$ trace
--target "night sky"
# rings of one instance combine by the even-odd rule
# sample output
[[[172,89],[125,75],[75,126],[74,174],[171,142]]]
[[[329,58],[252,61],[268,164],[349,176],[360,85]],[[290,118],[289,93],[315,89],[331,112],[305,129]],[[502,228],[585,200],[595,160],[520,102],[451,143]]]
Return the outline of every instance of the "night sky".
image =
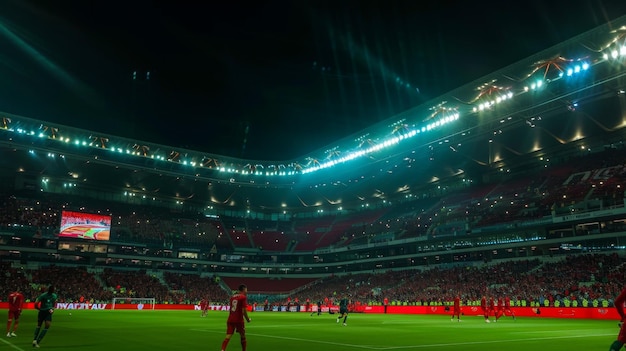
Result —
[[[495,2],[447,1],[305,1],[161,1],[49,1],[3,0],[0,5],[0,111],[105,133],[228,156],[262,160],[287,160],[297,158],[474,80],[626,14],[626,1],[509,1]]]

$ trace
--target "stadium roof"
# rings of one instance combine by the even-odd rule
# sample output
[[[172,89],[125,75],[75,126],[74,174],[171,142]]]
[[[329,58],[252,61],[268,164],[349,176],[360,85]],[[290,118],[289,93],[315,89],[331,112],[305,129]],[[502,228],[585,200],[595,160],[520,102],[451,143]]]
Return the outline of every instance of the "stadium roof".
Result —
[[[50,181],[49,186],[78,186],[80,192],[97,189],[139,197],[168,199],[215,207],[271,212],[345,208],[353,208],[420,195],[427,187],[451,180],[478,180],[485,174],[540,167],[549,163],[551,157],[561,157],[613,145],[621,145],[623,139],[624,59],[620,46],[624,44],[625,18],[621,17],[537,53],[500,69],[496,67],[483,76],[447,92],[428,98],[422,94],[406,108],[402,103],[382,110],[392,111],[403,106],[401,112],[359,122],[359,129],[331,140],[320,136],[333,127],[316,132],[301,121],[289,133],[302,131],[326,143],[288,158],[265,161],[180,145],[174,135],[167,134],[157,141],[144,139],[146,130],[134,135],[140,125],[149,128],[145,121],[129,129],[123,120],[97,113],[85,119],[57,120],[58,114],[51,113],[50,118],[39,118],[42,114],[4,114],[0,131],[3,156],[0,161],[3,170]],[[2,38],[30,55],[42,55],[16,28],[16,22],[4,19],[0,23]],[[57,70],[54,76],[70,85],[79,82],[47,58],[40,56],[42,66]],[[403,74],[389,75],[396,86],[415,87]],[[180,118],[159,118],[153,121],[173,126]],[[35,13],[38,6],[15,3],[15,7]],[[202,120],[184,123],[196,131]],[[296,171],[291,174],[280,174],[281,167]],[[331,73],[332,78],[343,80],[343,74]],[[387,81],[373,84],[385,90]],[[42,108],[51,106],[46,99],[42,99]],[[19,63],[12,74],[21,73]],[[499,55],[491,48],[488,55]],[[313,60],[313,71],[319,68]],[[31,106],[23,111],[36,111]],[[449,70],[456,66],[448,62]]]
[[[496,6],[464,1],[424,2],[406,1],[268,1],[245,4],[223,2],[218,5],[204,1],[189,2],[121,1],[90,2],[71,0],[50,2],[9,0],[0,3],[0,44],[4,49],[0,62],[0,111],[103,133],[232,157],[256,160],[289,160],[308,154],[522,59],[625,14],[626,6],[623,1],[525,1]]]
[[[182,155],[189,151],[166,145],[153,145],[145,154],[133,152],[133,139],[117,138],[127,141],[126,149],[109,147],[116,137],[106,135],[107,147],[100,143],[104,138],[88,131],[12,115],[3,115],[1,168],[28,175],[78,187],[78,192],[94,189],[123,192],[139,197],[169,199],[215,207],[278,213],[282,211],[311,211],[317,209],[355,208],[365,205],[379,206],[382,201],[396,201],[405,196],[417,196],[434,184],[445,184],[447,180],[477,180],[485,174],[512,173],[548,166],[555,159],[590,152],[606,147],[623,147],[626,86],[626,16],[529,57],[340,140],[319,152],[301,156],[302,170],[290,175],[230,171],[221,168],[183,163],[182,158],[155,160],[156,148],[163,147],[167,156],[174,150]],[[250,160],[221,158],[241,168]],[[89,143],[82,145],[75,143],[81,133]],[[357,153],[354,158],[340,158],[349,153]],[[304,164],[314,158],[318,163]]]

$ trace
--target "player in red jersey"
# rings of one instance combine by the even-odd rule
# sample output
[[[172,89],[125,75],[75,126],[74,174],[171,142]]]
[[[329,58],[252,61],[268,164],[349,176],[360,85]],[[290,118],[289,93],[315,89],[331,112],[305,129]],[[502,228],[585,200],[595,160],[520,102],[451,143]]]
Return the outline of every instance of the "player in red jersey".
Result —
[[[17,336],[15,332],[18,330],[19,324],[19,320],[22,310],[24,299],[24,295],[20,292],[16,290],[8,295],[8,302],[9,306],[8,311],[8,319],[6,329],[7,332],[6,337],[15,337]]]
[[[503,314],[506,316],[512,316],[513,320],[516,320],[516,318],[514,313],[511,309],[511,301],[509,297],[507,296],[504,297],[504,301]]]
[[[455,316],[457,317],[457,321],[459,322],[461,321],[460,317],[461,313],[461,300],[459,295],[458,294],[454,297],[453,304],[453,313],[451,319],[451,321],[453,321]]]
[[[626,326],[624,323],[626,319],[626,315],[624,311],[624,305],[626,301],[626,289],[625,287],[614,301],[614,305],[620,317],[620,322],[617,324],[620,328],[619,333],[617,339],[611,345],[609,351],[619,351],[626,342]]]
[[[498,297],[497,302],[495,320],[496,318],[496,322],[498,321],[500,317],[504,314],[505,309],[505,305],[504,298],[502,297]]]
[[[244,319],[249,323],[251,320],[248,315],[247,310],[247,285],[242,284],[238,287],[238,291],[230,298],[229,305],[229,315],[227,321],[227,329],[226,336],[222,343],[221,350],[225,351],[230,340],[235,331],[239,333],[242,349],[242,351],[246,351],[247,343],[245,332],[245,326]]]
[[[208,313],[208,300],[206,299],[202,299],[200,302],[201,313],[201,317],[206,317]]]
[[[486,323],[490,323],[489,316],[489,309],[486,296],[484,294],[481,299],[481,308],[483,312],[484,318]]]

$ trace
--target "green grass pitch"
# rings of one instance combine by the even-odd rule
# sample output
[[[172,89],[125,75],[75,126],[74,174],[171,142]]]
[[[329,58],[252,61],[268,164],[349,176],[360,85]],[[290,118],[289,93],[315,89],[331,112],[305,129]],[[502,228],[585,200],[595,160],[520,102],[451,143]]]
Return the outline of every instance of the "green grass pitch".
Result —
[[[323,314],[311,316],[307,313],[283,312],[251,312],[252,323],[246,324],[249,351],[268,351],[281,350],[314,351],[326,350],[339,351],[404,351],[419,350],[456,351],[475,351],[494,350],[521,351],[562,350],[607,351],[618,332],[617,321],[607,320],[557,319],[537,317],[519,318],[515,321],[505,316],[497,323],[485,323],[482,317],[467,316],[460,322],[452,322],[448,316],[440,316],[365,314],[350,314],[346,327],[336,323],[336,315]],[[205,350],[219,351],[224,336],[227,311],[210,311],[207,317],[200,317],[200,311],[175,311],[73,310],[57,310],[54,315],[51,329],[42,342],[40,350],[122,351],[152,350]],[[33,333],[36,322],[36,311],[26,310],[22,316],[16,338],[7,338],[3,331],[0,349],[13,351],[32,350]],[[236,333],[228,346],[229,351],[242,350]]]

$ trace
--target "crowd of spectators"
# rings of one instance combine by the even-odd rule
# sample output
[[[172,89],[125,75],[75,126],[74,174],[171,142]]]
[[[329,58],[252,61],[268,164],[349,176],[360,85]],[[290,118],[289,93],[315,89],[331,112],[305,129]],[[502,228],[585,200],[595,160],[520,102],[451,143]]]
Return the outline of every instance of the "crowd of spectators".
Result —
[[[616,150],[607,150],[601,155],[589,155],[547,168],[542,172],[478,186],[451,186],[437,192],[431,192],[420,199],[397,204],[390,208],[369,210],[344,216],[336,215],[314,219],[295,219],[288,225],[282,225],[279,231],[279,222],[224,217],[212,219],[197,213],[175,213],[163,208],[139,207],[127,204],[98,202],[91,200],[62,198],[49,194],[34,198],[17,197],[11,194],[0,194],[0,231],[24,228],[31,236],[54,237],[59,226],[61,211],[66,209],[93,213],[110,214],[112,218],[111,241],[146,245],[165,249],[186,248],[229,250],[239,247],[302,251],[328,247],[351,246],[418,236],[433,238],[464,236],[473,229],[515,221],[522,221],[545,216],[618,206],[624,206],[624,191],[626,172],[624,155]],[[236,233],[245,245],[234,239],[232,233]]]
[[[171,291],[177,291],[183,299],[179,300],[188,303],[193,303],[205,299],[212,302],[226,302],[230,295],[229,291],[224,289],[219,283],[219,278],[214,276],[201,276],[197,274],[188,274],[176,272],[167,272],[163,272],[165,283]]]
[[[550,258],[543,260],[537,258],[512,261],[505,261],[493,264],[457,266],[450,267],[440,266],[422,270],[406,270],[332,277],[323,279],[298,291],[295,295],[309,297],[314,300],[348,293],[354,300],[364,304],[381,304],[384,297],[400,305],[437,305],[450,303],[456,294],[460,294],[465,304],[477,304],[482,295],[507,296],[520,305],[528,306],[535,304],[542,306],[555,306],[555,302],[562,306],[574,303],[582,307],[585,300],[591,307],[594,303],[610,305],[622,289],[626,258],[613,254],[581,254],[564,256],[558,259]]]
[[[6,299],[9,292],[17,290],[23,292],[27,300],[33,301],[38,295],[50,285],[54,285],[59,293],[59,302],[110,303],[114,297],[124,302],[123,298],[154,298],[158,303],[175,304],[195,304],[204,299],[217,303],[225,303],[231,292],[219,285],[214,277],[202,277],[196,274],[184,274],[165,272],[161,275],[150,273],[145,270],[115,270],[108,268],[101,270],[89,270],[85,267],[74,267],[67,265],[60,266],[54,265],[44,266],[34,269],[16,268],[7,262],[0,262],[0,269],[4,272],[0,276],[0,300]]]
[[[623,153],[608,150],[602,157],[591,155],[573,160],[526,178],[440,192],[381,211],[354,215],[354,220],[340,220],[338,216],[316,219],[296,219],[287,226],[275,222],[239,220],[226,225],[221,220],[191,213],[173,214],[166,209],[135,207],[127,204],[98,202],[77,198],[70,200],[52,195],[43,195],[37,198],[0,194],[0,245],[27,246],[26,241],[40,248],[43,240],[53,243],[59,227],[61,211],[66,209],[112,215],[111,242],[141,244],[151,248],[142,253],[132,246],[127,254],[121,245],[118,254],[141,255],[147,252],[168,252],[173,248],[196,248],[200,250],[231,250],[236,246],[228,234],[230,230],[242,231],[254,246],[254,232],[272,231],[277,235],[287,229],[292,240],[305,242],[307,237],[316,238],[308,244],[317,249],[320,242],[327,246],[355,245],[418,236],[430,239],[445,237],[464,237],[474,227],[585,210],[624,205],[624,183],[626,168]],[[522,261],[478,264],[451,267],[442,265],[420,269],[332,276],[321,279],[295,290],[273,296],[278,302],[285,298],[314,301],[347,292],[363,303],[380,303],[383,295],[400,304],[422,304],[443,303],[459,292],[468,301],[476,301],[487,290],[495,294],[506,294],[515,300],[549,305],[588,301],[610,301],[619,292],[624,271],[622,257],[615,255],[581,254],[567,256],[561,261],[549,263],[535,258]],[[43,284],[54,284],[60,287],[62,299],[69,301],[109,301],[114,297],[154,297],[162,303],[191,303],[204,298],[221,302],[229,295],[229,288],[214,279],[187,272],[153,274],[144,270],[108,268],[99,271],[68,264],[64,266],[44,265],[37,269],[20,269],[3,262],[0,290],[22,289],[29,296],[36,296]],[[623,223],[609,223],[602,230],[625,230]],[[340,222],[343,228],[339,232],[331,227]],[[327,232],[337,239],[323,241]],[[297,250],[298,244],[286,246]]]
[[[288,301],[306,301],[333,300],[339,295],[349,295],[352,300],[364,305],[379,305],[386,296],[395,305],[437,305],[448,304],[458,293],[466,304],[476,304],[482,295],[509,296],[515,304],[525,306],[536,305],[549,306],[577,304],[581,306],[609,305],[622,289],[626,258],[615,254],[574,254],[561,257],[541,259],[537,258],[478,265],[452,266],[437,266],[426,269],[419,269],[339,275],[334,275],[312,281],[295,278],[305,284],[290,291],[276,292],[275,281],[269,278],[264,282],[257,277],[256,290],[250,292],[252,302],[265,303],[257,299],[270,299],[273,304],[284,304]],[[85,302],[98,303],[109,302],[114,298],[137,298],[154,297],[158,303],[175,304],[197,304],[202,298],[216,304],[226,302],[233,288],[216,276],[174,272],[151,272],[143,270],[89,270],[83,267],[59,266],[43,266],[36,269],[18,268],[5,262],[0,264],[3,273],[0,278],[0,298],[6,298],[9,292],[16,289],[23,291],[26,297],[32,299],[50,283],[56,286],[61,302]],[[246,282],[245,276],[234,280],[231,276],[230,281]]]

